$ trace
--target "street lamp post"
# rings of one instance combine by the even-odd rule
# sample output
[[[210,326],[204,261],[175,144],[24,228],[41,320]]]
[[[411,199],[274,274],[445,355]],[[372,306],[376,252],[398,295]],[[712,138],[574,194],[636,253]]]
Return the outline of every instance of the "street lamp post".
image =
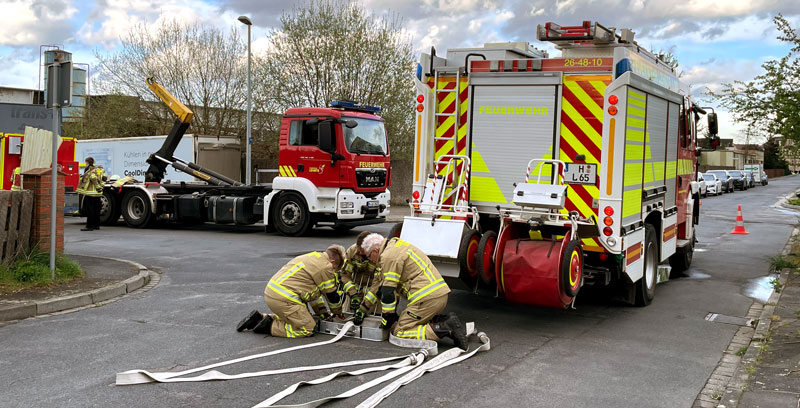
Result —
[[[246,184],[251,186],[251,161],[252,139],[251,134],[252,122],[252,98],[251,75],[251,33],[252,21],[246,16],[240,16],[237,20],[248,26],[247,27],[248,35],[247,50],[248,54],[247,73],[247,111],[246,136],[247,140],[246,149]]]

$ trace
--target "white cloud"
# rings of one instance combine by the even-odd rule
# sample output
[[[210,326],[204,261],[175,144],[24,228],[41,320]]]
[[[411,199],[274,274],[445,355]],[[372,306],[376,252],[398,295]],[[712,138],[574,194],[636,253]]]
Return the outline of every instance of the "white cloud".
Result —
[[[63,43],[71,37],[72,29],[68,20],[77,13],[77,9],[70,3],[64,0],[14,0],[3,3],[3,14],[6,18],[0,26],[0,45],[15,46],[37,46],[41,44]]]

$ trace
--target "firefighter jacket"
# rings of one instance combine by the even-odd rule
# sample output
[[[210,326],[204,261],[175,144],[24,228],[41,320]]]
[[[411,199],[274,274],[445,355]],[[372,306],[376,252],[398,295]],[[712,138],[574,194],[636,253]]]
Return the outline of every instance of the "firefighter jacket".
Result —
[[[427,256],[420,250],[406,241],[396,238],[392,238],[385,242],[379,256],[379,267],[382,274],[382,281],[378,286],[395,287],[397,292],[408,300],[409,306],[427,297],[432,298],[446,295],[451,291],[438,271]],[[382,313],[388,313],[396,312],[397,296],[391,304],[382,303]]]
[[[375,276],[376,267],[369,259],[363,256],[358,253],[358,246],[355,244],[348,248],[345,254],[346,260],[342,271],[340,275],[340,280],[343,286],[343,291],[350,296],[354,296],[364,287],[372,287],[371,283],[375,280],[380,280],[380,276]],[[373,292],[372,297],[376,295]]]
[[[303,305],[311,303],[315,311],[323,304],[320,298],[323,293],[329,293],[336,290],[336,271],[325,252],[315,252],[299,256],[293,259],[277,272],[270,280],[265,290],[265,296],[279,297]],[[333,308],[341,307],[340,305],[329,305]]]
[[[19,191],[22,189],[21,184],[21,171],[20,167],[16,167],[13,171],[11,178],[11,191]]]
[[[77,190],[77,193],[86,195],[87,196],[102,196],[103,188],[104,170],[100,167],[90,166],[89,165],[81,176]]]

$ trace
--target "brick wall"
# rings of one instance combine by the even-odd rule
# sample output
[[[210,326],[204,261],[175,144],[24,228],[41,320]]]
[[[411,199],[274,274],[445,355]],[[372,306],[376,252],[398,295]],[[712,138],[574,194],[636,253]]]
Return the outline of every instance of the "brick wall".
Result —
[[[46,251],[50,251],[51,239],[51,194],[52,182],[51,169],[33,169],[24,173],[24,189],[33,191],[33,215],[32,220],[31,243]],[[56,204],[56,228],[55,247],[57,252],[64,253],[64,209],[65,197],[64,190],[65,174],[59,171],[58,178]]]

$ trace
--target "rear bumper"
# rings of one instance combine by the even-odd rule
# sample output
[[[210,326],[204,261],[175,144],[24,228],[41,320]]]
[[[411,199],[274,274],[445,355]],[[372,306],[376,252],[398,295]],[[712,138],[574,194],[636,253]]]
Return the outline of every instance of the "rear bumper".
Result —
[[[371,218],[355,220],[336,220],[334,223],[334,227],[354,227],[368,225],[378,224],[386,222],[386,217],[378,217],[376,218]]]

